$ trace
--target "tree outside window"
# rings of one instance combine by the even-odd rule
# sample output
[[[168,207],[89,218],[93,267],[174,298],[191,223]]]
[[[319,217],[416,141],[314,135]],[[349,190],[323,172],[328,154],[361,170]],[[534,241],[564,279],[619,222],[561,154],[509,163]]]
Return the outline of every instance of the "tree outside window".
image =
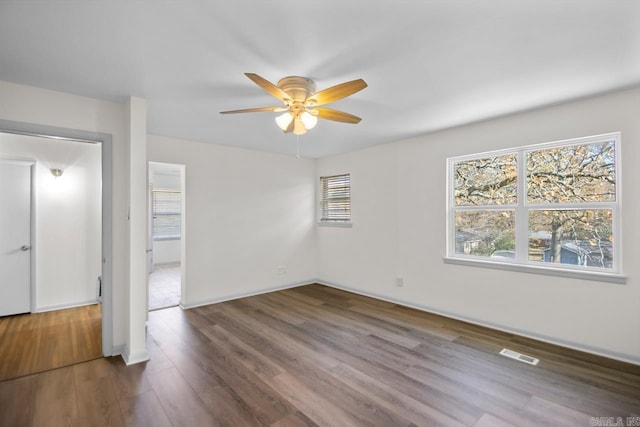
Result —
[[[615,247],[615,233],[618,211],[616,149],[620,134],[610,134],[605,136],[585,138],[459,158],[449,160],[450,188],[449,201],[450,215],[449,220],[452,257],[483,257],[488,260],[534,264],[553,264],[571,268],[587,268],[616,270],[618,263]]]

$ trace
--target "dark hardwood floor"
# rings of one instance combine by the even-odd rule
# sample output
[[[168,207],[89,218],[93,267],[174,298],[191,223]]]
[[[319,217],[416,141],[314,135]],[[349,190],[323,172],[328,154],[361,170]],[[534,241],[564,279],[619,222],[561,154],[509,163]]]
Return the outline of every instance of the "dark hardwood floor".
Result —
[[[432,426],[591,426],[593,417],[625,417],[640,416],[640,367],[574,351],[318,285],[313,285],[187,310],[173,308],[151,312],[148,325],[149,362],[126,367],[120,358],[101,359],[18,379],[0,382],[0,425],[15,426],[29,425],[234,426]],[[532,366],[497,355],[503,346],[541,359],[538,365]]]
[[[94,304],[85,306],[47,312],[0,317],[0,381],[70,365],[102,357],[102,320],[100,304]]]

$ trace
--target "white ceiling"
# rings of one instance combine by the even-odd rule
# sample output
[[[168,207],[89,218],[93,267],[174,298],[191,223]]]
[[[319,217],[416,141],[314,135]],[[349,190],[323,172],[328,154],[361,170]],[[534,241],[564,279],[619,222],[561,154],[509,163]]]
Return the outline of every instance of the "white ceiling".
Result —
[[[416,0],[336,1],[272,0],[194,1],[180,0],[0,1],[0,80],[121,102],[131,95],[147,99],[149,133],[295,155],[296,136],[283,134],[274,123],[274,112],[219,116],[218,111],[280,104],[243,75],[246,71],[256,73],[275,83],[283,76],[296,75],[314,78],[319,90],[355,78],[365,78],[369,88],[328,106],[363,117],[361,124],[353,125],[324,121],[299,140],[302,156],[319,157],[398,140],[459,125],[640,84],[640,0],[468,0]]]

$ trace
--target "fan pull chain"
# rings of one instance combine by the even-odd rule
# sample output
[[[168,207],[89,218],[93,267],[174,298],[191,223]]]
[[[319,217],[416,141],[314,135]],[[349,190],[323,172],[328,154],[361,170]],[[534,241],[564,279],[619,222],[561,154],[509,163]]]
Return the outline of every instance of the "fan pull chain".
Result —
[[[299,135],[296,135],[296,159],[300,159],[299,143]]]

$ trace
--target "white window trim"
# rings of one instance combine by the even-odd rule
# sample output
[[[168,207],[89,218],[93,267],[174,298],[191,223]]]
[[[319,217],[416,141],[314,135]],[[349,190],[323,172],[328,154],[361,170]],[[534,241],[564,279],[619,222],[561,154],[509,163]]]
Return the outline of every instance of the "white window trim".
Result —
[[[353,228],[353,175],[349,172],[345,172],[343,173],[337,173],[319,176],[316,182],[318,183],[318,189],[317,193],[318,197],[317,210],[317,225],[320,227]],[[322,220],[322,188],[321,183],[323,178],[335,176],[339,176],[341,175],[349,175],[350,195],[350,207],[351,215],[349,220]]]
[[[504,261],[493,261],[489,259],[474,257],[457,256],[455,257],[443,257],[444,263],[449,264],[493,269],[526,273],[578,279],[619,284],[626,284],[627,277],[621,274],[587,270],[582,271],[568,268],[542,266],[527,264],[518,264],[514,262]]]
[[[622,188],[621,181],[621,132],[615,132],[593,136],[557,141],[454,157],[447,159],[447,229],[446,254],[443,259],[445,263],[555,276],[599,281],[622,284],[626,283],[626,277],[622,273],[621,199]],[[573,267],[569,264],[560,264],[542,263],[528,260],[528,239],[516,238],[516,259],[496,261],[490,258],[455,253],[455,211],[478,210],[473,206],[454,206],[453,190],[454,186],[453,167],[456,162],[503,155],[517,153],[518,165],[518,190],[519,204],[499,205],[481,208],[485,210],[514,210],[516,217],[516,236],[528,236],[528,221],[523,221],[532,206],[538,209],[576,208],[581,209],[611,209],[613,213],[614,253],[614,265],[612,269],[604,269],[593,267]],[[551,203],[528,205],[525,195],[525,184],[526,164],[524,160],[527,152],[550,148],[578,145],[584,145],[607,140],[615,142],[616,198],[615,202],[577,203],[565,203],[561,205]]]
[[[324,227],[329,227],[348,228],[352,228],[354,224],[350,221],[319,221],[317,226]]]
[[[181,236],[169,236],[165,237],[153,237],[153,241],[166,241],[181,240]]]

